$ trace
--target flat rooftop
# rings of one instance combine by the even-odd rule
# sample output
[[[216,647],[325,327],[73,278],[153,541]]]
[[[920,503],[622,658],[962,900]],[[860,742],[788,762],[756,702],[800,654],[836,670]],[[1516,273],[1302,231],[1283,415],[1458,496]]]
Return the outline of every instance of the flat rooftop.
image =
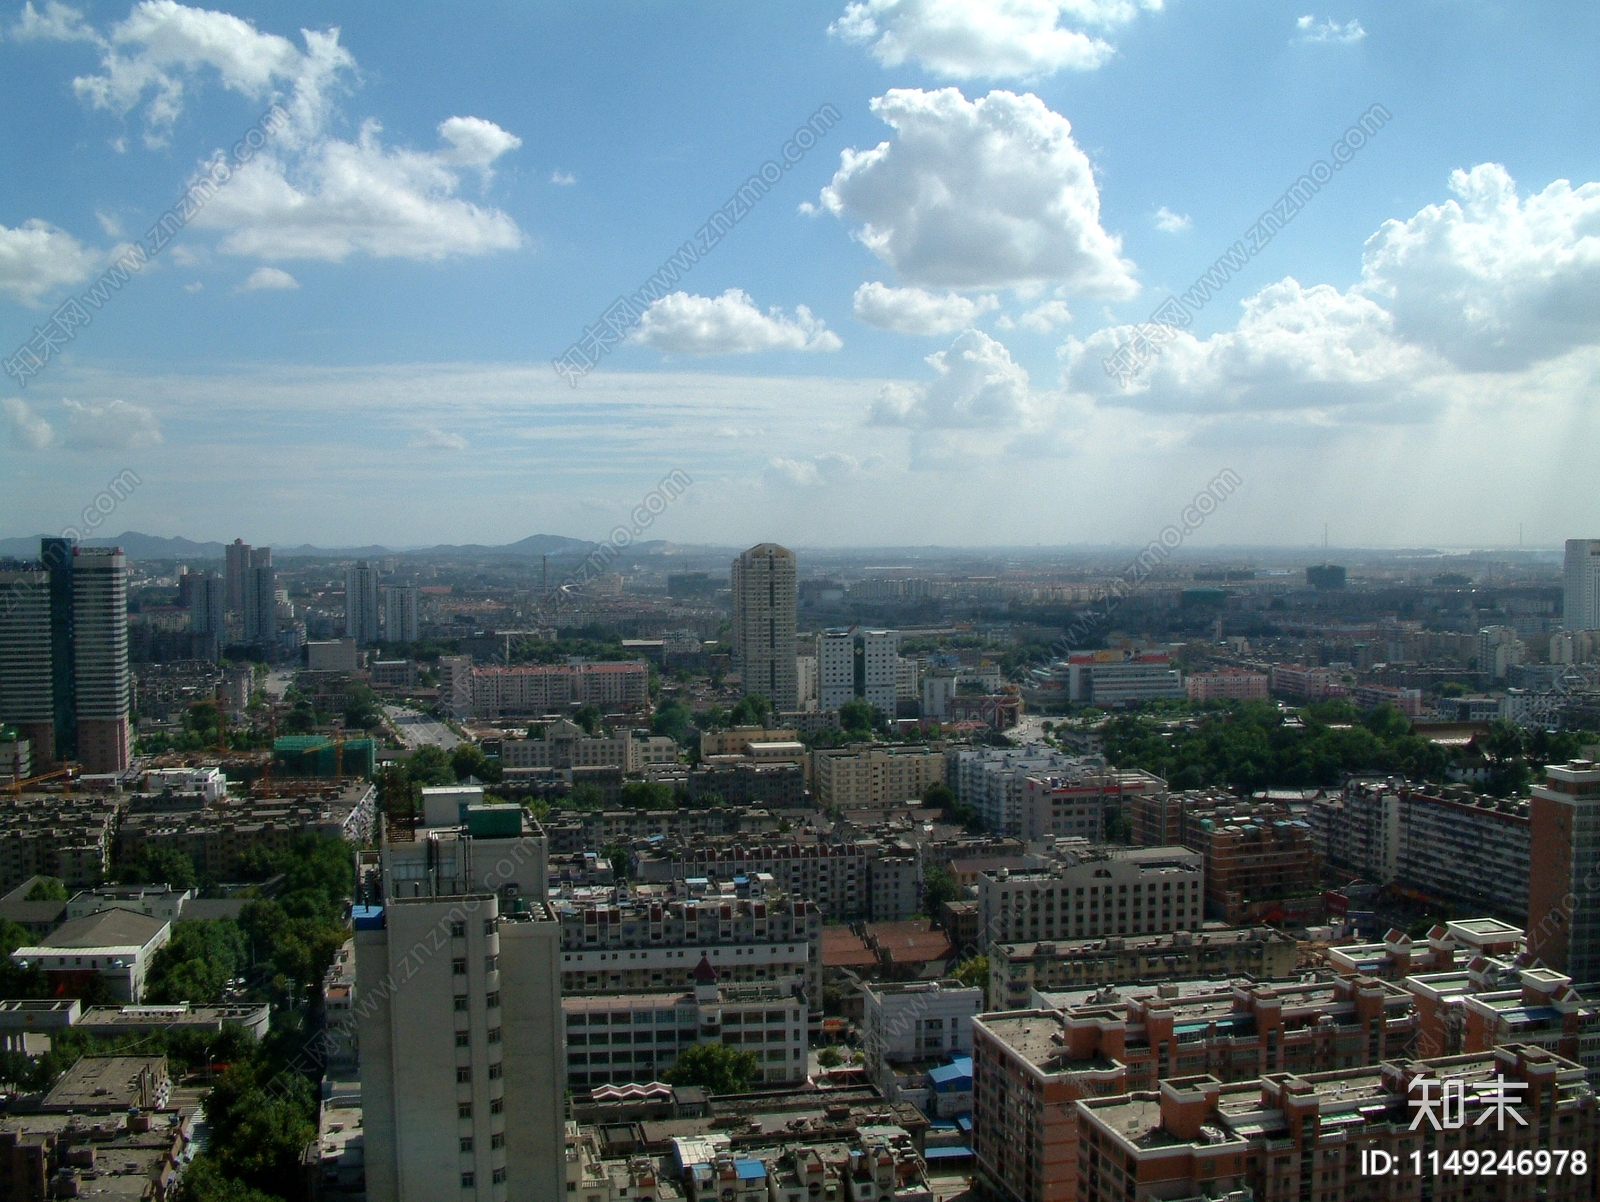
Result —
[[[1065,1046],[1055,1038],[1064,1030],[1060,1017],[1050,1012],[1028,1011],[980,1015],[978,1019],[988,1031],[1020,1057],[1046,1073],[1069,1071],[1086,1073],[1115,1070],[1116,1062],[1098,1056],[1088,1059],[1067,1059]]]

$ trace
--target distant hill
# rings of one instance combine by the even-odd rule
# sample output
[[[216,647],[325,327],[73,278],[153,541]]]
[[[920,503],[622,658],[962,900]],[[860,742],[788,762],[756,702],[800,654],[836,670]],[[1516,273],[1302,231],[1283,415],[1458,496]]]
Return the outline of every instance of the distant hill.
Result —
[[[397,554],[412,557],[451,557],[474,556],[520,558],[587,555],[596,543],[555,535],[536,534],[508,545],[445,545],[397,550],[378,545],[336,548],[322,548],[308,544],[273,547],[274,555],[281,558],[318,557],[377,557]],[[129,531],[113,537],[85,539],[83,545],[92,547],[119,546],[134,560],[174,560],[223,559],[225,544],[218,542],[197,542],[181,537],[160,537]],[[0,539],[0,557],[32,559],[38,556],[40,536]]]

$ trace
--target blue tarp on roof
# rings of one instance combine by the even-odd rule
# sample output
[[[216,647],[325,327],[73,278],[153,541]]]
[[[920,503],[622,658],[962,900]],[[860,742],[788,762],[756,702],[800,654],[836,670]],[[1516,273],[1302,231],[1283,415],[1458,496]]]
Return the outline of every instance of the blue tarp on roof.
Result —
[[[766,1167],[762,1161],[751,1158],[735,1160],[735,1167],[738,1178],[742,1180],[757,1180],[765,1178],[767,1174]]]
[[[959,1146],[935,1147],[928,1147],[923,1154],[924,1160],[930,1161],[935,1160],[971,1157],[973,1153],[970,1147],[957,1145]]]
[[[928,1075],[935,1089],[942,1092],[951,1090],[970,1089],[972,1077],[972,1061],[970,1057],[955,1057],[950,1063],[929,1070]]]

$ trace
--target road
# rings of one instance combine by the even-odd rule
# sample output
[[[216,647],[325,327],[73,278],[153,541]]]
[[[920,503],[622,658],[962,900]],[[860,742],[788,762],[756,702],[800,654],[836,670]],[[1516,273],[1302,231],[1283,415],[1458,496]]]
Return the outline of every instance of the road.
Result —
[[[431,716],[398,706],[383,706],[384,710],[408,749],[415,749],[425,745],[434,745],[448,752],[462,741],[446,726]]]
[[[280,701],[293,682],[294,676],[294,670],[279,670],[269,671],[263,683],[263,689],[273,701]]]

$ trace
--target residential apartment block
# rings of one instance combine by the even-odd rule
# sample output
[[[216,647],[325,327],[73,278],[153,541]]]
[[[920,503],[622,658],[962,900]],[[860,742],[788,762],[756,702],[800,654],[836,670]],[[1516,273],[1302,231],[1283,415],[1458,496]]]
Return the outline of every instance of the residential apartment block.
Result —
[[[1275,806],[1237,807],[1228,816],[1185,821],[1185,843],[1204,857],[1206,884],[1206,917],[1235,925],[1281,921],[1316,922],[1323,916],[1321,862],[1308,824],[1289,817]]]
[[[945,783],[946,759],[944,744],[903,745],[852,744],[846,748],[822,749],[813,752],[813,790],[819,805],[844,809],[870,809],[894,806],[911,799],[920,799],[931,785]]]
[[[581,727],[566,718],[546,725],[542,738],[502,740],[500,757],[503,770],[513,770],[585,767],[616,767],[629,774],[643,773],[648,766],[676,763],[678,752],[677,742],[668,737],[650,735],[647,731],[622,729],[598,736],[589,736]]]
[[[9,891],[35,875],[59,877],[69,889],[89,888],[101,881],[110,869],[111,856],[125,799],[115,795],[73,794],[25,794],[11,798],[0,814],[0,892]]]
[[[648,706],[648,666],[644,660],[504,667],[475,667],[470,669],[470,711],[479,717],[497,718],[509,714],[536,716],[560,712],[575,706],[594,704],[606,712],[639,711]],[[450,685],[453,697],[459,690],[452,668]],[[445,689],[445,677],[441,675],[441,696]]]
[[[1270,678],[1266,673],[1230,669],[1216,672],[1194,673],[1187,676],[1184,681],[1186,695],[1190,701],[1204,702],[1216,700],[1251,701],[1268,699]]]
[[[1182,848],[1081,848],[1054,869],[1018,872],[1001,869],[980,874],[978,882],[979,911],[985,942],[1017,942],[1167,932],[1201,927],[1205,876],[1201,854]]]
[[[1530,851],[1531,868],[1527,927],[1529,950],[1547,965],[1582,982],[1600,981],[1600,872],[1595,871],[1600,849],[1600,767],[1588,760],[1574,760],[1567,764],[1546,766],[1544,782],[1532,788]]]

